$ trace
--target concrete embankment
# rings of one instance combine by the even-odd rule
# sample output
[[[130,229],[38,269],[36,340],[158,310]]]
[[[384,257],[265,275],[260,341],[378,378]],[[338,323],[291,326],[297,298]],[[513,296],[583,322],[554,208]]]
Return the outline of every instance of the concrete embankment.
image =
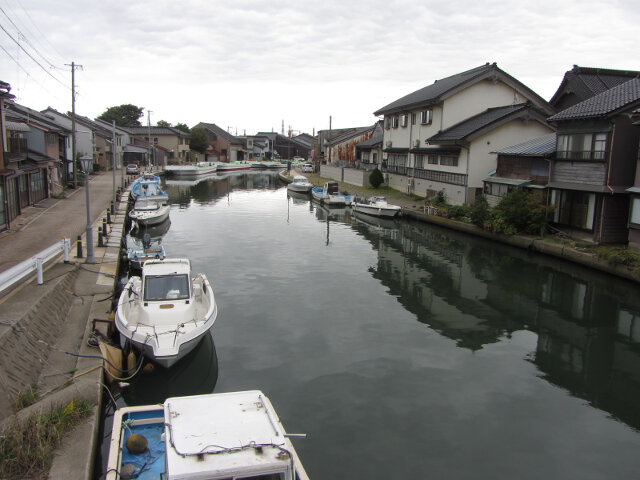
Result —
[[[33,279],[17,287],[0,300],[0,347],[3,351],[0,361],[0,430],[14,424],[23,425],[29,417],[68,404],[71,400],[81,398],[94,406],[92,415],[64,437],[62,446],[56,453],[49,475],[52,479],[68,478],[79,479],[93,479],[93,462],[98,433],[103,385],[102,362],[99,349],[89,345],[87,341],[96,321],[99,326],[105,325],[100,321],[109,319],[124,235],[129,192],[125,191],[121,194],[102,246],[98,244],[98,227],[104,225],[100,214],[93,225],[95,264],[87,264],[84,258],[75,257],[76,249],[72,252],[68,262],[64,263],[61,258],[47,266],[44,272],[44,283],[38,286]],[[13,414],[12,405],[19,393],[34,385],[40,398],[36,403]],[[96,180],[108,183],[108,177]],[[86,239],[83,238],[84,251],[86,255]]]
[[[388,202],[402,207],[402,215],[406,218],[447,228],[527,250],[533,253],[539,253],[563,259],[569,261],[635,282],[640,284],[640,277],[637,273],[625,266],[612,264],[600,259],[593,253],[577,248],[570,244],[557,243],[541,237],[521,235],[504,235],[488,232],[472,224],[454,220],[428,213],[426,208],[420,206],[416,198],[405,195],[400,192],[391,192]],[[365,187],[359,187],[344,183],[339,181],[341,191],[345,190],[358,196],[366,197],[372,195],[371,190]],[[320,185],[329,180],[315,175],[304,174],[314,185]],[[290,176],[285,172],[281,172],[280,177],[284,183],[291,183],[292,175],[300,173],[292,170]]]

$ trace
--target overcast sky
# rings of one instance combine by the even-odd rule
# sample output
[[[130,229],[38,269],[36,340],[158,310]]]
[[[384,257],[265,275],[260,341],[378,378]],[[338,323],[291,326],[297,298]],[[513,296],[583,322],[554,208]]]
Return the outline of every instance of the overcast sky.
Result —
[[[565,73],[575,65],[640,71],[638,44],[640,5],[637,0],[594,1],[590,0],[452,0],[447,2],[426,0],[335,0],[311,1],[207,0],[157,1],[107,0],[101,2],[66,0],[0,0],[0,80],[10,83],[19,103],[40,111],[48,106],[64,112],[71,110],[71,61],[84,67],[76,72],[76,113],[94,118],[112,106],[130,103],[145,108],[144,125],[150,109],[151,125],[160,120],[192,126],[201,121],[216,124],[237,134],[282,130],[282,122],[297,133],[329,128],[330,115],[333,128],[371,125],[376,119],[372,112],[396,99],[447,76],[492,62],[549,101]]]

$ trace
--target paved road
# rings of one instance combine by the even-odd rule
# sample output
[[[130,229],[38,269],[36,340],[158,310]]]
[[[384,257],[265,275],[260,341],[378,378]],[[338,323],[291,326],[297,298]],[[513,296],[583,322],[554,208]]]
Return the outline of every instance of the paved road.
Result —
[[[63,236],[71,239],[71,256],[75,255],[76,241],[77,236],[83,234],[86,229],[86,195],[84,186],[73,190],[68,190],[64,199],[49,198],[40,202],[35,206],[31,206],[24,209],[23,214],[12,221],[8,232],[0,233],[0,272],[5,270],[33,256],[59,241]],[[113,197],[113,172],[109,171],[91,175],[89,190],[92,223],[105,217]],[[122,170],[116,170],[116,188],[122,185]],[[95,229],[93,235],[95,241],[98,237]]]

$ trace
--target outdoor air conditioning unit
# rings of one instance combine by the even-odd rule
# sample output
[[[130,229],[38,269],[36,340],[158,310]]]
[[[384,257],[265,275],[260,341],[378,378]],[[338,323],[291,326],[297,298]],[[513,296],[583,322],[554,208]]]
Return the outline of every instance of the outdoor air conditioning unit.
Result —
[[[386,141],[386,147],[388,148],[392,147],[392,141],[388,140],[390,141]]]
[[[420,147],[420,141],[421,140],[418,139],[414,140],[414,147]]]

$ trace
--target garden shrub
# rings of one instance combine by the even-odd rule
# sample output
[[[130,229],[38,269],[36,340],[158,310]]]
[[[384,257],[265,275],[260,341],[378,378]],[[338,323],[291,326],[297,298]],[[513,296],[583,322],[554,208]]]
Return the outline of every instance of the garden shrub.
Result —
[[[384,183],[384,177],[381,171],[377,168],[375,168],[371,173],[369,177],[369,182],[373,188],[377,188],[382,184]]]

